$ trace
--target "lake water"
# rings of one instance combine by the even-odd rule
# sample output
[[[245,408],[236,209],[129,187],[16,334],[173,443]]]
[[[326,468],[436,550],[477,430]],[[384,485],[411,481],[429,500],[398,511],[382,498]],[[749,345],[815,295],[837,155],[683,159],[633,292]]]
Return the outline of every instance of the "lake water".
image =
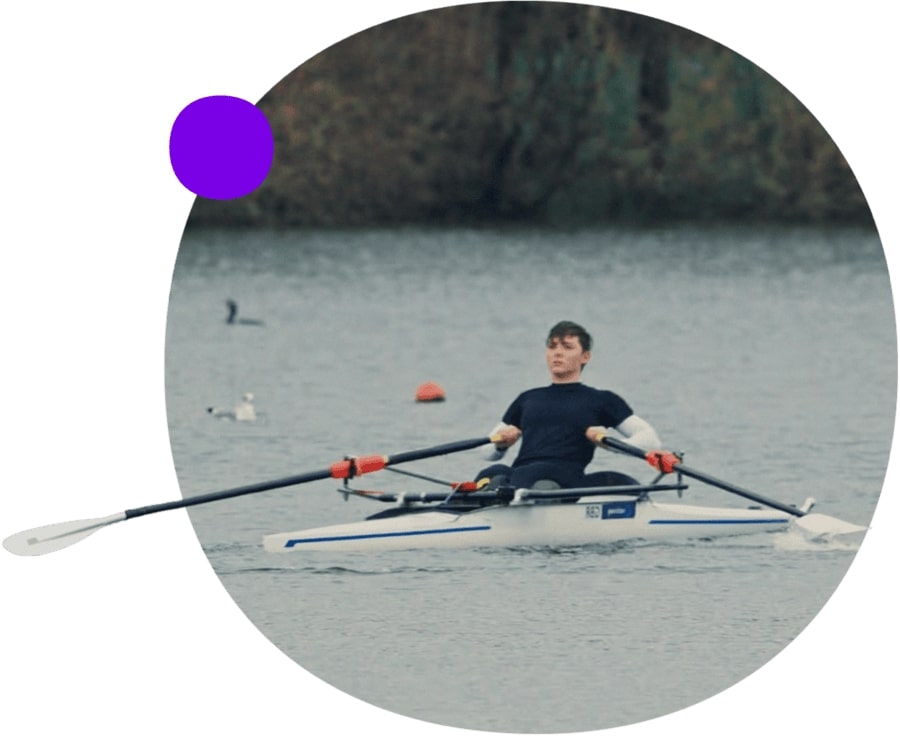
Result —
[[[790,504],[815,495],[819,512],[868,524],[881,491],[893,432],[897,355],[892,297],[883,251],[875,233],[859,230],[721,228],[628,231],[400,230],[341,232],[194,232],[185,236],[174,273],[166,348],[167,407],[174,461],[185,496],[320,469],[348,454],[389,454],[487,434],[519,391],[548,382],[542,346],[548,328],[561,318],[579,321],[594,334],[596,345],[584,382],[620,392],[689,465]],[[710,697],[756,671],[795,638],[825,604],[855,558],[852,545],[811,545],[789,535],[573,549],[436,551],[310,558],[266,555],[261,546],[262,534],[359,519],[377,509],[361,499],[343,503],[332,480],[195,507],[189,517],[220,581],[254,625],[299,666],[357,698],[404,715],[451,726],[492,731],[552,733],[602,729],[665,715]],[[404,466],[440,478],[466,480],[485,464],[485,451],[476,450]],[[223,421],[208,414],[207,406],[231,406],[247,391],[255,394],[256,422]],[[689,502],[747,505],[720,490],[692,483],[684,498]],[[594,469],[615,467],[647,480],[653,475],[637,461],[597,452]],[[426,380],[441,383],[448,397],[442,404],[415,403],[415,388]],[[411,480],[387,472],[368,476],[368,486],[402,491]],[[264,325],[226,325],[225,299]]]

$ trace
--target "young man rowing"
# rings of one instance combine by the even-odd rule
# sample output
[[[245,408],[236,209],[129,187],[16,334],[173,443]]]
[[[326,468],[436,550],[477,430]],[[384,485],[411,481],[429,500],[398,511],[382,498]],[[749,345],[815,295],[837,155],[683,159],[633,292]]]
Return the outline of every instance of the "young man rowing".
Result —
[[[525,391],[514,400],[502,417],[503,425],[495,432],[501,439],[495,446],[504,451],[521,439],[522,443],[513,465],[496,464],[482,470],[475,480],[489,479],[491,486],[510,485],[517,488],[532,488],[536,484],[575,487],[636,481],[618,473],[601,473],[585,476],[584,470],[591,461],[596,447],[611,427],[625,437],[629,443],[648,451],[648,463],[669,473],[677,459],[672,453],[660,451],[660,439],[652,426],[634,413],[629,405],[616,393],[587,386],[580,382],[582,370],[591,358],[592,339],[584,328],[574,322],[562,321],[551,329],[546,342],[546,361],[551,377],[551,385]]]

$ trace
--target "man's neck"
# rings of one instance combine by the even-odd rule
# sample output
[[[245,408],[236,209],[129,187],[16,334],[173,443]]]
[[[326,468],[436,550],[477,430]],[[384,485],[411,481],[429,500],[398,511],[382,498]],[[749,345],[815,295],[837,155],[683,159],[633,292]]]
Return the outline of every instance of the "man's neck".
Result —
[[[551,383],[555,385],[575,384],[580,383],[581,379],[580,375],[569,378],[562,378],[552,377]]]

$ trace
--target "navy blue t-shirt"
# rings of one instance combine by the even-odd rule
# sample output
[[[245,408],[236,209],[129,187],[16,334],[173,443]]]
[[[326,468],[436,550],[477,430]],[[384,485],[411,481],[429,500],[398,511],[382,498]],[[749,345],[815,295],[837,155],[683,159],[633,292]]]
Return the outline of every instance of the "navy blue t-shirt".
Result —
[[[503,421],[522,430],[521,446],[513,467],[536,461],[547,461],[577,464],[582,470],[591,462],[596,445],[585,437],[585,432],[589,426],[615,427],[633,414],[632,409],[622,398],[612,391],[596,389],[580,383],[564,383],[528,390],[518,396],[503,415]]]

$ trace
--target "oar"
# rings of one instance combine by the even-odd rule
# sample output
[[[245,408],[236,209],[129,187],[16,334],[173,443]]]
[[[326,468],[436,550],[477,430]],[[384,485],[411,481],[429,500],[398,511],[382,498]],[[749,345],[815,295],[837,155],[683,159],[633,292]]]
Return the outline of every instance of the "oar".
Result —
[[[186,498],[127,510],[110,516],[93,519],[63,522],[27,530],[11,535],[4,540],[3,545],[10,553],[26,556],[36,556],[63,549],[87,537],[99,529],[117,522],[168,510],[178,509],[330,478],[342,479],[377,471],[391,465],[469,450],[496,441],[496,437],[484,437],[443,444],[432,447],[385,456],[373,455],[346,459],[335,463],[324,469]]]
[[[798,517],[796,524],[814,535],[833,535],[857,533],[866,531],[867,527],[857,525],[832,517],[818,513],[812,514],[794,506],[783,503],[711,476],[707,474],[678,463],[676,467],[676,472],[745,498]],[[607,447],[643,459],[647,457],[647,451],[624,442],[614,437],[604,436],[601,443]]]

